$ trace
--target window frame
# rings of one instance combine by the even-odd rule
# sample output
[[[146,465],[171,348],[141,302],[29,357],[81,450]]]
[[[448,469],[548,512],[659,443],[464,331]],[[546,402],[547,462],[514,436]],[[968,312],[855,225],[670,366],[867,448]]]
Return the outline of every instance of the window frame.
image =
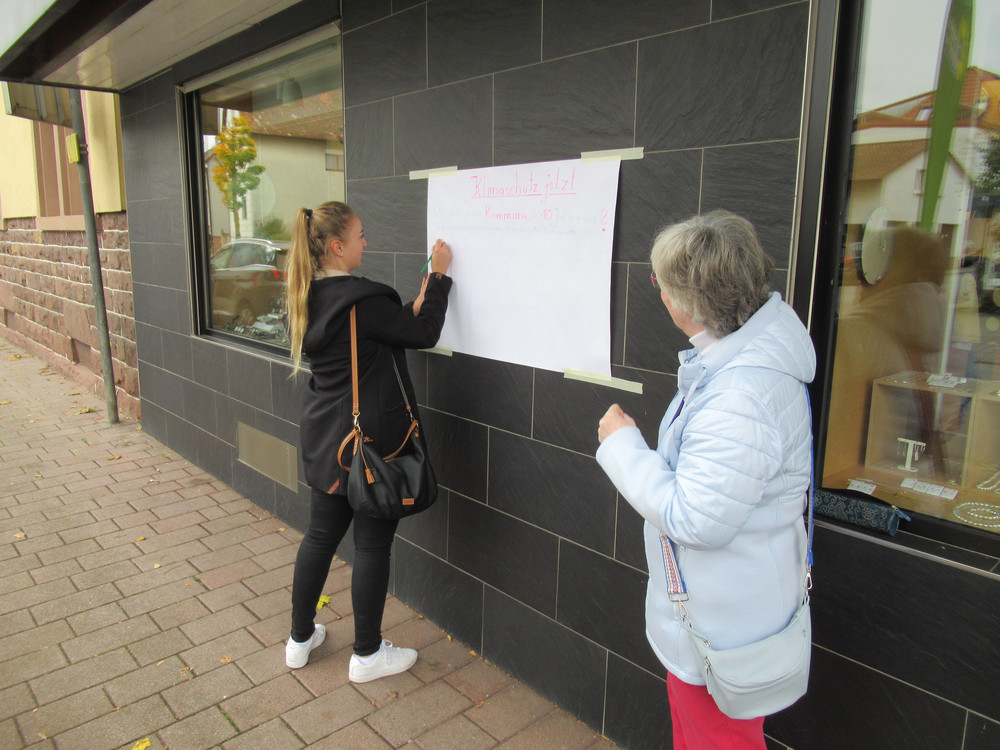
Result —
[[[797,298],[795,307],[809,322],[817,356],[817,376],[811,387],[814,431],[815,481],[821,488],[829,426],[836,329],[835,310],[840,287],[837,282],[846,230],[851,180],[855,102],[859,77],[865,3],[841,0],[820,0],[816,4],[816,22],[819,30],[814,40],[817,52],[809,83],[814,92],[828,92],[828,97],[814,95],[805,113],[809,138],[803,148],[803,227],[814,227],[815,233],[804,231],[798,237],[796,279],[799,288],[813,290],[808,304]],[[819,524],[918,554],[926,554],[995,574],[1000,554],[1000,534],[946,519],[908,511],[912,521],[902,523],[898,534],[892,537],[820,517]],[[811,204],[816,206],[815,218],[806,214]]]
[[[203,162],[202,138],[203,126],[199,93],[202,89],[241,72],[271,63],[310,47],[342,36],[341,22],[336,20],[264,51],[249,55],[177,86],[176,93],[184,175],[183,210],[187,224],[186,232],[190,255],[190,281],[192,292],[194,334],[240,348],[268,354],[284,360],[290,360],[290,347],[254,339],[214,327],[211,321],[212,314],[210,284],[211,237],[207,233],[209,225],[209,189]]]

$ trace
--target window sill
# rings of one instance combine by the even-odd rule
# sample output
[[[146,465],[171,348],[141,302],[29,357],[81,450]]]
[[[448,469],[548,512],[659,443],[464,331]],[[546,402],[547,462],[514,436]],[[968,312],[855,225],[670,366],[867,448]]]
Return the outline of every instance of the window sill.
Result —
[[[79,215],[54,216],[36,217],[36,229],[43,231],[85,231],[85,224],[83,214]]]

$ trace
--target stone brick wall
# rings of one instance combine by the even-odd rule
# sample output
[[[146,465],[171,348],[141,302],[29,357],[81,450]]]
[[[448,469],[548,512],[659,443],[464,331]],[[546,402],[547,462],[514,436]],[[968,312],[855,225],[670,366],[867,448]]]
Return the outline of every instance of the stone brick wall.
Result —
[[[99,342],[93,298],[86,235],[84,231],[44,231],[37,229],[34,218],[7,219],[0,230],[0,333],[46,361],[51,366],[83,382],[100,394],[104,393]],[[130,252],[126,212],[97,215],[98,236],[110,341],[119,413],[137,418],[139,414],[139,390]]]

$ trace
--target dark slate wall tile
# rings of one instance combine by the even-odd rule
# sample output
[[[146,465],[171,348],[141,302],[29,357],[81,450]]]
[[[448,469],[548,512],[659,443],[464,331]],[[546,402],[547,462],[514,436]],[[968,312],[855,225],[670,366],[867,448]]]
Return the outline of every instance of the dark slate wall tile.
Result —
[[[162,328],[140,322],[136,322],[136,340],[137,354],[140,364],[140,383],[142,362],[158,366],[163,366]]]
[[[142,173],[132,171],[133,160],[154,155],[161,159],[161,170],[180,172],[180,161],[167,162],[165,155],[178,152],[178,125],[176,96],[172,88],[167,92],[160,91],[150,94],[150,98],[140,101],[132,97],[121,98],[122,148],[126,185],[131,200],[130,179],[137,183]],[[150,193],[147,197],[164,197],[160,194]],[[144,188],[137,184],[136,189],[141,192]]]
[[[808,694],[791,707],[765,720],[765,733],[795,750],[842,750],[846,748],[906,748],[910,750],[960,750],[966,714],[961,708],[883,674],[819,648],[813,647]],[[923,667],[931,660],[915,659]],[[851,615],[857,616],[861,611],[855,606]],[[860,596],[855,602],[872,602]],[[902,631],[894,637],[904,637]],[[891,641],[881,640],[883,646]],[[814,624],[818,618],[814,610]]]
[[[140,201],[160,198],[180,194],[184,188],[180,160],[174,166],[167,162],[171,155],[177,155],[176,147],[166,149],[162,148],[142,151],[125,162],[125,177],[128,200]]]
[[[129,228],[130,232],[135,232],[137,237],[149,240],[155,238],[157,242],[168,244],[178,247],[184,247],[185,239],[184,222],[178,219],[183,216],[182,194],[179,192],[173,195],[144,200],[128,200],[127,204]]]
[[[341,6],[344,28],[349,30],[372,22],[388,15],[393,11],[392,0],[341,0]]]
[[[189,281],[189,265],[184,245],[155,242],[132,241],[130,248],[133,277],[162,287],[166,287],[187,292]]]
[[[753,223],[763,248],[774,260],[777,268],[788,268],[790,261],[792,222],[795,208],[795,188],[797,176],[798,141],[791,141],[706,150],[701,208],[703,212],[721,208],[743,216]]]
[[[643,534],[644,520],[632,507],[625,498],[619,495],[615,547],[616,551],[615,558],[643,572],[648,573]]]
[[[425,88],[427,84],[426,63],[426,9],[422,6],[383,19],[357,29],[345,31],[343,37],[344,73],[344,93],[346,106],[353,106]]]
[[[191,313],[190,298],[186,292],[155,285],[147,284],[133,277],[133,294],[137,321],[180,333],[189,334],[191,330]]]
[[[174,448],[179,455],[197,465],[198,443],[198,429],[193,425],[174,413],[165,413],[166,437],[164,442]]]
[[[142,428],[144,432],[166,444],[166,421],[168,417],[168,412],[149,400],[144,395],[141,400],[142,418]],[[140,378],[143,368],[142,363],[140,363]]]
[[[483,656],[577,717],[589,726],[599,731],[603,725],[606,651],[586,639],[513,599],[487,587],[484,606]]]
[[[484,425],[473,423],[426,408],[420,411],[429,453],[439,484],[463,495],[485,501],[487,482],[488,428]]]
[[[182,415],[185,419],[203,430],[214,435],[216,431],[216,392],[190,381],[185,381],[183,385],[183,410]]]
[[[272,513],[276,512],[275,493],[275,482],[242,462],[237,461],[233,463],[232,486],[247,498],[268,512]]]
[[[228,392],[231,397],[265,411],[271,410],[272,404],[270,364],[268,360],[231,349],[228,355],[229,366],[228,379]]]
[[[634,144],[633,125],[635,70],[635,44],[627,44],[569,58],[531,66],[495,76],[495,164],[504,164],[574,158],[584,151],[629,147]]]
[[[710,0],[676,0],[666,3],[661,0],[631,0],[626,3],[610,3],[605,0],[546,0],[544,7],[544,58],[550,59],[704,23],[709,20]]]
[[[658,670],[660,666],[645,636],[644,609],[647,576],[641,572],[574,544],[563,541],[560,545],[557,615],[558,622],[615,653],[652,671]]]
[[[419,253],[395,253],[395,268],[396,282],[394,286],[399,294],[403,304],[413,301],[418,295],[423,278],[427,273],[426,267],[422,272],[421,269],[427,261],[426,251]]]
[[[190,342],[193,374],[193,380],[203,386],[211,389],[222,394],[228,394],[228,382],[227,373],[228,369],[227,356],[227,349],[215,343],[202,338],[191,338]]]
[[[568,379],[557,373],[539,370],[535,374],[534,438],[589,455],[593,455],[598,448],[597,427],[599,420],[613,403],[618,403],[633,417],[651,445],[655,445],[659,422],[676,388],[676,379],[672,376],[646,371],[613,368],[614,376],[642,385],[643,393],[637,394],[616,388]]]
[[[650,151],[798,137],[808,6],[801,4],[639,41],[638,94],[636,141]],[[706,50],[725,50],[725,54],[706,54]]]
[[[396,560],[394,595],[476,651],[482,652],[483,602],[483,584],[457,568],[403,540],[398,540],[394,546],[394,556]]]
[[[661,750],[672,747],[672,731],[666,685],[666,670],[661,667],[652,674],[613,654],[609,654],[608,665],[604,734],[619,746],[631,750]]]
[[[675,372],[678,365],[677,352],[691,347],[688,337],[674,325],[656,288],[650,282],[648,265],[631,264],[629,270],[629,284],[627,328],[625,346],[625,364],[630,367],[665,372]]]
[[[982,718],[978,716],[970,715],[968,719],[963,750],[994,750],[1000,746],[1000,724]]]
[[[427,191],[426,180],[410,180],[408,176],[400,178],[370,180],[348,181],[348,202],[363,222],[369,251],[426,253],[426,211]]]
[[[432,554],[443,559],[447,559],[448,542],[449,493],[446,489],[440,488],[437,500],[428,510],[401,520],[397,530],[397,536],[406,540]]]
[[[429,84],[433,86],[525,65],[540,61],[542,5],[541,0],[436,0],[428,5],[428,58]]]
[[[398,97],[394,101],[394,121],[395,173],[402,174],[415,170],[452,166],[467,168],[492,164],[493,82],[492,77],[481,77],[472,80]]]
[[[208,433],[203,433],[198,450],[198,461],[199,465],[219,480],[227,484],[231,484],[234,464],[236,463],[236,451],[232,446]]]
[[[429,358],[428,381],[428,405],[434,409],[524,435],[531,433],[532,369],[518,365],[455,353],[453,356],[434,356]]]
[[[949,566],[849,536],[833,529],[817,528],[814,541],[816,580],[822,582],[813,598],[814,643],[998,721],[1000,716],[1000,641],[994,635],[1000,631],[1000,581],[970,572],[961,572]],[[901,659],[898,651],[884,644],[906,642],[906,653],[934,655],[926,659]],[[960,638],[942,638],[942,633],[962,633]]]
[[[354,271],[354,275],[359,275],[369,279],[395,287],[396,280],[395,265],[395,254],[375,251],[365,251],[362,269]]]
[[[216,393],[216,419],[218,437],[231,445],[235,446],[237,441],[237,423],[241,422],[250,426],[256,426],[257,420],[257,410],[252,406],[241,401]]]
[[[163,353],[164,361],[172,372],[186,379],[193,379],[193,360],[190,336],[164,330],[162,334]]]
[[[613,262],[611,270],[611,286],[612,290],[611,307],[611,363],[619,365],[624,364],[624,356],[627,314],[627,301],[629,265],[623,263]]]
[[[393,153],[393,100],[384,100],[346,109],[344,113],[345,121],[345,148],[346,168],[352,179],[367,179],[377,177],[385,177],[394,175]]]
[[[183,391],[186,381],[167,370],[151,366],[140,369],[142,393],[143,399],[154,402],[163,409],[176,415],[181,416],[183,409]]]
[[[291,378],[292,367],[272,362],[270,370],[271,378],[271,391],[273,398],[274,415],[290,423],[298,424],[301,417],[302,400],[303,394],[308,384],[309,377],[307,371],[299,371],[295,376]]]
[[[558,552],[558,539],[522,521],[499,512],[482,504],[452,495],[449,506],[448,562],[473,576],[523,602],[529,606],[551,616],[555,615],[556,575]]]
[[[615,499],[615,491],[595,460],[589,456],[546,445],[526,438],[492,430],[490,436],[489,504],[520,519],[609,555],[613,554]]]
[[[785,4],[779,0],[713,0],[712,5],[712,20],[718,20],[730,17],[759,11]]]
[[[616,224],[615,260],[648,263],[653,241],[660,229],[698,213],[701,182],[702,151],[698,150],[645,154],[641,160],[627,160],[622,162],[618,217]]]

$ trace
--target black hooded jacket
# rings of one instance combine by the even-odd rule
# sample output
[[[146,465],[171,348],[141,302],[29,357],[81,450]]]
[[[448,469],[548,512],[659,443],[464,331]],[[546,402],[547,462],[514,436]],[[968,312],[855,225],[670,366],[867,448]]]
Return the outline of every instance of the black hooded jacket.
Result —
[[[357,306],[358,361],[360,426],[381,456],[397,450],[411,425],[392,365],[394,358],[416,417],[416,403],[404,353],[405,348],[429,348],[436,344],[443,326],[452,279],[442,274],[431,274],[419,314],[414,316],[411,302],[403,306],[394,288],[361,277],[339,276],[312,281],[308,305],[309,322],[303,341],[303,353],[309,358],[312,375],[304,399],[299,435],[308,485],[327,493],[346,494],[347,472],[341,469],[336,458],[339,447],[353,427],[350,324],[350,309]],[[350,465],[350,449],[344,449],[344,463]]]

